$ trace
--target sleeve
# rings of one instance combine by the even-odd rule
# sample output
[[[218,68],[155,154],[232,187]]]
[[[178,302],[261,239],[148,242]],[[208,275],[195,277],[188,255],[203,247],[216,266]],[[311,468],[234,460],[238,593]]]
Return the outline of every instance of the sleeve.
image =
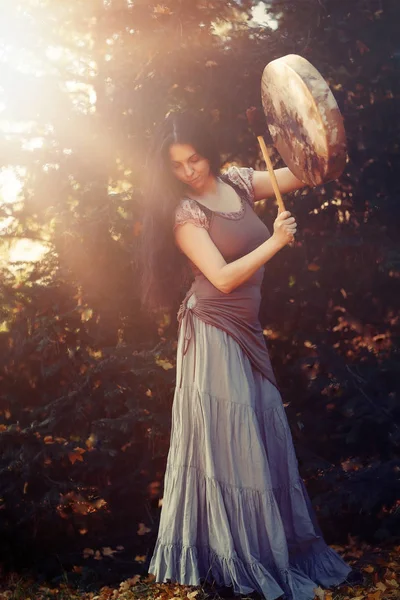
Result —
[[[253,185],[253,181],[254,169],[250,167],[242,167],[232,166],[227,170],[226,174],[231,181],[243,190],[246,194],[247,199],[250,205],[254,208],[255,196]]]
[[[209,226],[209,222],[206,215],[202,210],[198,204],[198,203],[190,199],[183,199],[179,204],[175,210],[175,220],[173,229],[175,230],[177,226],[181,225],[188,222],[193,224],[199,227],[202,227],[208,230]]]

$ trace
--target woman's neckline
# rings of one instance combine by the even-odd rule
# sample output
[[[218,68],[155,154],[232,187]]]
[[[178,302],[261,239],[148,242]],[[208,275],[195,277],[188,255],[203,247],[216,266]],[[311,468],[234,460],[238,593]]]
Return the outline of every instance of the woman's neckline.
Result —
[[[241,206],[239,210],[235,211],[217,211],[210,208],[191,196],[187,195],[189,199],[194,201],[200,205],[200,207],[212,213],[223,217],[232,218],[239,218],[243,216],[245,209],[245,202],[243,197],[239,190],[229,179],[224,173],[216,178],[222,182],[226,183],[232,187],[236,193],[239,198]]]

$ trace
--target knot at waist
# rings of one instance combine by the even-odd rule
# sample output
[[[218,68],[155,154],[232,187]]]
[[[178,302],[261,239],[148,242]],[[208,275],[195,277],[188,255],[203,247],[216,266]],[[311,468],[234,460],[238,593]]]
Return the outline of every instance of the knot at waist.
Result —
[[[183,359],[188,350],[191,339],[193,338],[194,344],[193,373],[193,381],[195,378],[196,354],[195,333],[192,308],[197,304],[195,293],[190,290],[186,295],[178,311],[177,318],[179,323],[178,332],[179,336],[185,318],[184,331],[182,345],[182,357],[180,367],[180,382],[179,387],[182,388]]]

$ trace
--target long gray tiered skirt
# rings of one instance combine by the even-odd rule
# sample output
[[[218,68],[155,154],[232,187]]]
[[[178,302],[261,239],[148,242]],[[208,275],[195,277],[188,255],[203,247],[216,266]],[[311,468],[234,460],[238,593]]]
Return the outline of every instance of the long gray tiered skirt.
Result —
[[[189,585],[199,585],[205,580],[225,586],[233,586],[235,594],[246,594],[256,590],[270,600],[283,596],[293,600],[312,600],[316,586],[327,587],[343,582],[351,569],[324,541],[299,472],[289,427],[279,391],[266,378],[253,368],[247,356],[233,338],[223,331],[185,313],[178,341],[177,364],[177,381],[172,412],[172,426],[158,536],[149,567],[157,582],[171,581]],[[182,353],[187,322],[190,317],[193,330],[186,354]]]

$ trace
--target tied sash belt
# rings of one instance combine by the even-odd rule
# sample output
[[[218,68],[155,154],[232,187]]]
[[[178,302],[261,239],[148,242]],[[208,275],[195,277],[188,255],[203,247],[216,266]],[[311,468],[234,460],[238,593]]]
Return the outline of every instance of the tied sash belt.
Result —
[[[178,387],[182,387],[183,366],[184,358],[189,348],[190,342],[195,335],[195,326],[194,317],[227,333],[238,343],[255,368],[263,375],[277,388],[277,382],[271,364],[260,323],[254,312],[253,306],[257,298],[253,298],[247,291],[239,290],[235,293],[230,293],[229,298],[223,297],[207,298],[197,297],[197,293],[192,287],[187,293],[179,309],[177,317],[179,322],[178,332],[180,336],[182,326],[185,327],[182,343],[182,353],[180,383]],[[196,357],[196,342],[194,350],[193,380],[195,379]]]
[[[193,319],[193,313],[192,309],[196,303],[195,293],[189,290],[180,306],[177,317],[179,323],[178,332],[179,334],[183,324],[184,317],[186,317],[184,335],[182,346],[182,356],[180,368],[180,381],[179,388],[183,387],[182,386],[183,360],[188,350],[191,339],[195,337],[195,331]],[[194,342],[193,376],[193,382],[195,378],[196,356],[196,345]]]

